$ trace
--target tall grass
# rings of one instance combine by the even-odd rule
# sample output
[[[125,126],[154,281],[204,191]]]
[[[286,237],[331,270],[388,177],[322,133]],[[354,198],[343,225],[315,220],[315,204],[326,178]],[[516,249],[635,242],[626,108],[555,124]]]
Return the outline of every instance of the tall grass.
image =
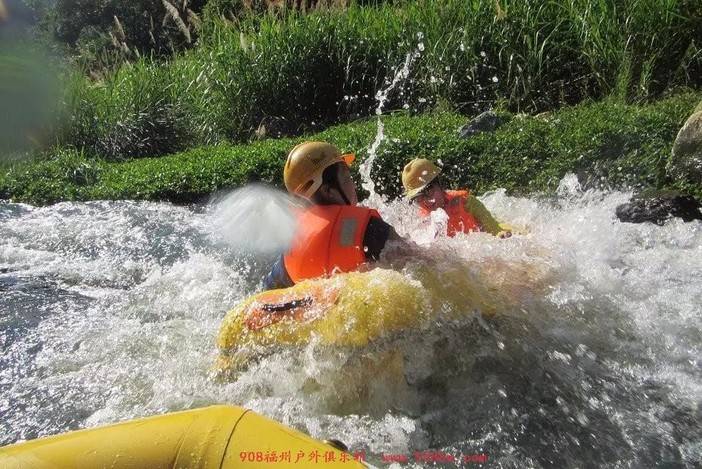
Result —
[[[190,146],[212,143],[220,137],[212,126],[208,108],[215,107],[208,91],[202,87],[204,74],[202,65],[192,60],[177,60],[167,66],[155,66],[145,61],[140,61],[122,68],[106,80],[94,83],[77,74],[70,75],[65,92],[64,117],[57,136],[58,146],[71,146],[82,149],[93,155],[115,160],[146,155],[160,155],[180,151]]]
[[[285,134],[308,132],[373,113],[376,93],[386,86],[408,52],[419,51],[408,80],[392,94],[385,109],[405,108],[416,114],[439,107],[470,114],[498,105],[521,112],[537,112],[588,99],[611,97],[630,102],[651,99],[678,85],[702,87],[702,11],[697,0],[414,0],[367,6],[353,5],[345,9],[319,9],[305,14],[284,8],[268,14],[243,16],[232,21],[216,16],[207,18],[197,47],[163,65],[143,58],[97,83],[78,77],[67,93],[67,121],[57,136],[57,144],[85,149],[89,153],[116,159],[170,153],[193,146],[225,140],[240,141],[250,139],[260,124],[274,118]]]

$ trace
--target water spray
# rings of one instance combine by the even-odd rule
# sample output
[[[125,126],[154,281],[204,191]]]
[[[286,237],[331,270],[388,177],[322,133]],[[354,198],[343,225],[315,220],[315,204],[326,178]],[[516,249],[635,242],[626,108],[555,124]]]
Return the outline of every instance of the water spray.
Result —
[[[415,50],[408,52],[403,65],[395,74],[390,84],[384,89],[379,90],[375,96],[378,103],[375,112],[377,119],[377,131],[376,136],[368,151],[368,156],[365,161],[361,164],[359,169],[362,180],[361,184],[364,189],[369,192],[368,204],[372,206],[379,206],[384,203],[384,198],[375,192],[375,184],[371,177],[371,172],[372,166],[377,156],[377,151],[384,138],[384,125],[381,119],[382,112],[390,93],[402,82],[408,78],[412,64],[420,55],[424,48],[423,41],[423,33],[418,33],[419,44]]]
[[[292,209],[300,203],[281,191],[259,184],[252,184],[233,191],[215,205],[211,218],[211,229],[218,237],[235,250],[263,254],[285,252],[289,248],[296,230],[296,220]]]

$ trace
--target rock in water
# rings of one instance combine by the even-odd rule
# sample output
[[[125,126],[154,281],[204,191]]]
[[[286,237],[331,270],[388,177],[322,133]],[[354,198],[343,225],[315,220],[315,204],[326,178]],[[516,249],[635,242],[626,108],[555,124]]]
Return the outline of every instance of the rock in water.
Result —
[[[271,116],[266,116],[261,121],[258,127],[254,133],[257,139],[274,138],[281,138],[295,135],[296,131],[293,125],[288,120],[283,117]]]
[[[691,115],[680,130],[674,143],[671,156],[668,162],[667,169],[668,175],[675,180],[696,184],[702,184],[702,110],[699,110]],[[702,103],[698,108],[702,107]]]
[[[616,208],[616,215],[621,222],[638,223],[649,222],[661,225],[671,217],[680,217],[686,222],[694,220],[702,220],[702,212],[700,212],[700,203],[694,197],[673,192],[659,192],[654,194],[642,195],[635,197],[628,203],[620,205]]]
[[[502,119],[497,114],[492,111],[486,111],[474,118],[467,124],[463,126],[459,129],[459,138],[468,138],[476,134],[483,132],[490,132],[495,130],[498,126],[502,124]]]

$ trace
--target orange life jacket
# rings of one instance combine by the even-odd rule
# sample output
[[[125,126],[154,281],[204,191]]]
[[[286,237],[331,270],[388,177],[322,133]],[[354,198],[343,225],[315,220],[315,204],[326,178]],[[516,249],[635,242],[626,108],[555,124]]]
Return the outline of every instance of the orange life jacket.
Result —
[[[284,257],[285,268],[291,280],[296,283],[303,280],[328,275],[337,272],[347,272],[355,270],[366,261],[363,245],[363,240],[369,220],[373,217],[381,218],[376,210],[348,205],[314,205],[302,211],[298,217],[298,229],[291,249]]]
[[[448,215],[447,234],[449,237],[453,237],[458,233],[466,233],[480,231],[481,227],[477,219],[469,212],[465,210],[465,204],[466,200],[469,195],[469,191],[465,190],[449,190],[444,192],[446,203],[444,209]],[[430,211],[420,207],[420,214],[425,217],[429,215]]]

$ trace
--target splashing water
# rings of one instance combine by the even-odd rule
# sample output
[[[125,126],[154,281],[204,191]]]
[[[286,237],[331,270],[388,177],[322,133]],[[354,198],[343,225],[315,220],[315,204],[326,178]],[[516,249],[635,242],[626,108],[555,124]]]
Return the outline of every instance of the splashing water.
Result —
[[[313,341],[300,350],[283,350],[261,360],[232,382],[214,381],[211,370],[217,353],[214,340],[224,312],[257,290],[265,261],[240,258],[210,234],[211,211],[153,203],[115,202],[64,203],[42,208],[0,202],[0,443],[214,403],[244,405],[320,438],[338,437],[355,450],[365,450],[377,464],[380,454],[430,450],[456,454],[488,454],[490,465],[506,467],[656,467],[695,467],[702,458],[702,437],[698,406],[702,398],[702,319],[699,314],[702,303],[702,224],[670,220],[664,226],[621,224],[613,216],[615,206],[630,199],[628,193],[583,191],[570,176],[554,199],[516,198],[499,191],[482,198],[497,218],[525,227],[529,234],[502,241],[484,234],[436,239],[427,250],[438,259],[454,258],[469,265],[472,278],[493,292],[498,311],[493,321],[469,313],[463,321],[443,321],[400,338],[389,357],[372,348],[358,351],[328,350]],[[416,228],[404,205],[394,201],[381,207],[383,216],[411,236]],[[418,266],[408,265],[400,272],[412,279]],[[453,282],[448,267],[445,282]]]
[[[381,196],[375,192],[375,183],[371,177],[372,166],[377,156],[377,152],[380,145],[384,139],[384,125],[381,119],[383,109],[391,92],[400,84],[409,77],[411,67],[413,63],[421,54],[424,47],[422,41],[423,37],[422,33],[418,33],[419,44],[416,50],[409,52],[406,56],[402,67],[398,69],[389,85],[384,89],[379,90],[375,96],[378,103],[375,113],[377,117],[377,131],[376,136],[368,151],[368,156],[365,161],[361,164],[359,170],[362,180],[362,187],[369,193],[369,197],[365,203],[370,206],[378,206],[385,202]]]
[[[219,236],[231,247],[238,251],[266,254],[273,254],[287,251],[292,241],[296,228],[296,221],[292,208],[299,205],[299,201],[280,191],[263,185],[250,184],[230,193],[214,206],[211,221],[213,231]]]

